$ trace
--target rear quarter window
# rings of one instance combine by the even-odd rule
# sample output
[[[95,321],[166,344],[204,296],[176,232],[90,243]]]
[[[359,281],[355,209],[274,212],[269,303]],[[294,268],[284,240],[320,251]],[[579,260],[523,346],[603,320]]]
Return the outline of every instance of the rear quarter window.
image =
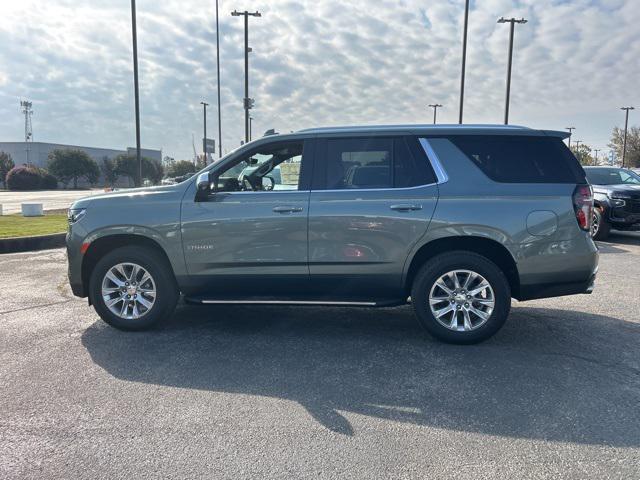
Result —
[[[584,171],[575,157],[560,138],[540,136],[490,136],[466,135],[464,136],[451,137],[448,139],[470,159],[483,173],[496,182],[510,183],[586,183]]]

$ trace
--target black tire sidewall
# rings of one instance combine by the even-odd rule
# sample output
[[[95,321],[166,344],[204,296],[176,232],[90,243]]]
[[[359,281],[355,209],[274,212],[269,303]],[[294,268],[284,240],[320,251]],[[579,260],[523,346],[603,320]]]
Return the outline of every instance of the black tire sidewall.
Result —
[[[509,314],[511,303],[511,292],[508,280],[497,265],[485,257],[471,252],[459,251],[439,255],[430,260],[420,269],[413,282],[411,294],[412,302],[417,317],[421,325],[433,336],[445,342],[459,344],[470,344],[484,341],[496,333],[504,324]],[[495,306],[489,319],[480,327],[469,332],[456,332],[445,327],[436,320],[429,306],[429,294],[434,283],[444,274],[453,270],[471,270],[483,276],[490,284],[493,289],[495,298]]]
[[[611,226],[606,220],[603,215],[603,212],[598,208],[594,208],[594,215],[598,217],[599,224],[597,233],[593,237],[594,240],[604,240],[608,237],[610,232]]]
[[[99,316],[108,324],[118,329],[131,331],[147,329],[157,325],[170,316],[175,308],[179,295],[177,286],[170,266],[162,256],[154,251],[133,246],[119,248],[110,252],[98,261],[92,272],[90,279],[89,294],[91,302]],[[102,280],[109,269],[119,263],[135,263],[146,269],[153,278],[156,286],[156,300],[150,311],[138,319],[134,320],[123,319],[112,313],[103,301],[101,290]]]

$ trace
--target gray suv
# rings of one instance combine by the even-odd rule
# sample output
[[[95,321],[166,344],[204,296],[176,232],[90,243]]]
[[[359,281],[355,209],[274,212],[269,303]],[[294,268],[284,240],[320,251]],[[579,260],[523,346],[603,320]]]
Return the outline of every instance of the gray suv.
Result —
[[[150,327],[171,316],[181,293],[186,302],[200,304],[278,304],[382,307],[411,303],[421,324],[436,337],[447,342],[472,343],[486,339],[500,329],[509,314],[511,297],[521,300],[592,292],[599,255],[589,233],[594,198],[582,168],[562,141],[567,133],[510,126],[404,126],[319,128],[265,137],[247,144],[180,184],[110,193],[79,200],[70,209],[67,242],[70,284],[75,295],[87,298],[106,322],[119,329],[138,330]]]

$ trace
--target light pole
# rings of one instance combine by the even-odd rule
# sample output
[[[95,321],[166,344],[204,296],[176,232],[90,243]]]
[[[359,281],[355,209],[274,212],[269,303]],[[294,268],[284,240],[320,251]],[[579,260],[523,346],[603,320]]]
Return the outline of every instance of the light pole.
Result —
[[[245,113],[245,143],[249,141],[249,111],[253,105],[253,99],[249,98],[248,62],[249,47],[248,44],[248,16],[261,17],[261,15],[258,11],[252,12],[245,11],[241,12],[235,10],[230,14],[233,16],[244,16],[244,44],[245,70],[245,87],[244,91],[245,95],[243,101]]]
[[[523,24],[527,23],[527,20],[523,18],[520,19],[512,18],[507,19],[502,16],[496,23],[509,23],[510,25],[509,47],[508,60],[507,77],[506,94],[505,111],[504,124],[508,125],[510,95],[513,49],[514,28],[516,23]]]
[[[580,163],[582,163],[581,160],[581,155],[579,150],[579,146],[582,142],[581,140],[577,140],[573,143],[575,143],[575,154]]]
[[[221,103],[220,80],[220,61],[219,38],[219,17],[218,0],[216,0],[216,55],[217,77],[217,102],[218,124],[218,136],[219,154],[219,158],[223,157],[222,156],[222,149],[221,126]]]
[[[136,153],[139,177],[138,180],[140,184],[136,186],[142,186],[142,167],[141,152],[140,129],[139,100],[138,66],[137,45],[136,5],[135,0],[131,0],[132,28],[133,50],[134,83],[135,122],[136,130]]]
[[[572,131],[576,129],[575,127],[564,127],[569,131],[568,144],[568,148],[570,148],[571,144],[571,139]]]
[[[207,137],[207,118],[206,113],[207,107],[209,104],[201,100],[200,104],[203,105],[203,123],[204,127],[203,148],[203,156],[204,166],[208,165],[207,164],[207,141],[206,143]]]
[[[429,104],[428,106],[432,108],[433,108],[433,124],[436,124],[437,113],[437,109],[441,107],[443,107],[443,105],[439,104],[435,103],[437,104]]]
[[[598,165],[598,152],[601,150],[599,149],[594,149],[595,155],[595,165]]]
[[[252,139],[252,125],[253,117],[250,116],[249,119],[249,141],[253,140]]]
[[[630,110],[634,110],[635,108],[631,106],[627,107],[621,107],[621,110],[625,110],[625,126],[623,142],[622,166],[623,169],[625,166],[626,149],[628,124],[629,112]]]
[[[463,124],[463,110],[464,92],[465,80],[466,60],[467,38],[468,25],[469,5],[469,0],[465,0],[465,11],[464,18],[463,37],[462,56],[461,75],[460,94],[459,117],[459,124]]]

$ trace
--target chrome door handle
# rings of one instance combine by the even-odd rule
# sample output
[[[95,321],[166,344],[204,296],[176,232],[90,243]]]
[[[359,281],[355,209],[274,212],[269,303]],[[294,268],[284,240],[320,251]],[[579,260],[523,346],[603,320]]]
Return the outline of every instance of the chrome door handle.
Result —
[[[422,206],[421,205],[411,204],[396,204],[398,205],[394,205],[390,206],[390,209],[397,211],[413,211],[422,210]]]
[[[273,212],[278,213],[298,213],[303,211],[303,207],[283,206],[277,206],[273,208]]]

